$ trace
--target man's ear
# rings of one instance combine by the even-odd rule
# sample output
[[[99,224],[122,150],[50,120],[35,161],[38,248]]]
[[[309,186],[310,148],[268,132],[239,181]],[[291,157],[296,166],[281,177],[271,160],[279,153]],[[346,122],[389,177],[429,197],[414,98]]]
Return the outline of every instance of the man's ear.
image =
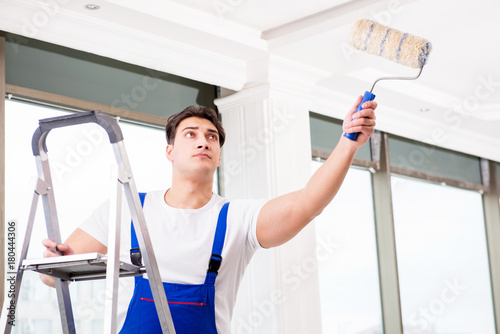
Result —
[[[167,159],[171,162],[173,162],[174,158],[173,160],[172,150],[173,152],[173,144],[168,144],[166,148],[166,155]]]

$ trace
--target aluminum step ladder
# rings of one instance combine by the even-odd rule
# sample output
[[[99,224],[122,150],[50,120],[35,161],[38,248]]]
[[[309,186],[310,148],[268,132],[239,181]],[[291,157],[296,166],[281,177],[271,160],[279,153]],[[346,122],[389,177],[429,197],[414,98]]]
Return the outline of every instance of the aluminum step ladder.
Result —
[[[24,271],[31,270],[50,275],[54,277],[63,333],[68,334],[76,333],[68,285],[70,281],[88,280],[106,278],[106,290],[104,334],[116,334],[116,317],[118,282],[119,277],[133,276],[147,273],[161,327],[163,333],[175,334],[175,330],[147,228],[141,204],[123,141],[123,134],[117,122],[110,116],[98,111],[91,111],[39,120],[39,126],[33,134],[32,147],[37,166],[38,176],[23,244],[16,275],[15,292],[10,298],[5,298],[0,319],[0,325],[6,334],[11,332],[12,326],[7,309],[14,310],[19,294]],[[96,253],[82,254],[40,259],[26,259],[39,197],[42,197],[48,237],[58,244],[62,244],[46,145],[46,138],[51,130],[86,123],[98,123],[107,133],[115,154],[117,165],[115,173],[117,182],[113,186],[110,207],[108,254],[104,255]],[[120,239],[120,219],[122,192],[124,192],[129,206],[144,265],[140,267],[119,261]]]

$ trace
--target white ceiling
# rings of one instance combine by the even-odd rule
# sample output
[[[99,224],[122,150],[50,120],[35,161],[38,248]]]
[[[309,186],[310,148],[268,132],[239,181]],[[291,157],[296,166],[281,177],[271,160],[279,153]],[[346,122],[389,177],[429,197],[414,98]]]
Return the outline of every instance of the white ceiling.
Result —
[[[267,57],[276,57],[313,74],[316,79],[314,94],[318,96],[318,111],[326,113],[325,106],[343,97],[354,97],[369,89],[376,78],[387,75],[416,75],[414,70],[375,56],[352,51],[345,44],[349,30],[355,19],[366,17],[400,30],[426,38],[433,43],[433,51],[421,77],[415,81],[388,81],[377,84],[374,92],[380,105],[378,112],[379,129],[455,149],[467,146],[463,151],[500,161],[500,89],[500,46],[499,42],[500,22],[495,16],[500,12],[500,2],[491,0],[384,0],[175,0],[52,0],[48,1],[16,0],[0,0],[0,29],[157,69],[236,90],[254,84],[253,64]],[[441,130],[454,140],[439,142],[431,130]],[[95,11],[84,9],[86,3],[97,3],[101,8]],[[332,111],[330,115],[339,116],[338,112]],[[344,111],[345,102],[339,103]]]

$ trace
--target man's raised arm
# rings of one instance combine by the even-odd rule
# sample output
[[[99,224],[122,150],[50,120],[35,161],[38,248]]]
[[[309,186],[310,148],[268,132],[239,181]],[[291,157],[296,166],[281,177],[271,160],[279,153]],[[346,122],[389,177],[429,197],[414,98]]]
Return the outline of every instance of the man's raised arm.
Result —
[[[303,189],[280,196],[267,202],[260,212],[257,223],[257,238],[262,247],[268,248],[281,245],[292,238],[310,222],[323,211],[326,206],[330,203],[340,188],[353,160],[354,156],[359,148],[368,141],[374,130],[376,117],[374,111],[378,104],[373,101],[365,102],[361,111],[354,113],[362,98],[360,96],[345,118],[343,126],[344,132],[349,133],[359,132],[357,140],[353,141],[343,136],[327,160],[314,174]]]

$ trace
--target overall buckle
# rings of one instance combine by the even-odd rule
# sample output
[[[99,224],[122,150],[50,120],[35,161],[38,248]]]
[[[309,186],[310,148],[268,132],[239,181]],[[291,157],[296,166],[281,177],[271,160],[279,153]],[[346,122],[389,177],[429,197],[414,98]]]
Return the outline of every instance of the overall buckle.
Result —
[[[142,255],[140,249],[141,248],[131,248],[130,251],[130,256],[131,262],[132,264],[137,266],[142,267]]]
[[[211,272],[217,274],[220,267],[221,266],[222,258],[221,256],[216,254],[212,254],[210,258],[209,265],[207,272]]]

